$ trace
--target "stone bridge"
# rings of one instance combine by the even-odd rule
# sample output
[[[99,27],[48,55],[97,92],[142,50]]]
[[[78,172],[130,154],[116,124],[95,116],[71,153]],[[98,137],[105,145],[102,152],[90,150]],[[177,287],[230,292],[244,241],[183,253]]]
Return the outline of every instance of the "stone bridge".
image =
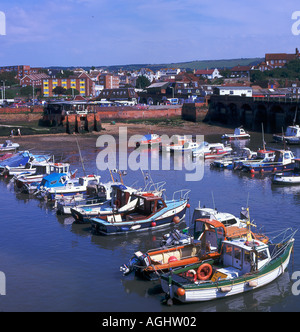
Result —
[[[282,132],[287,126],[292,124],[296,116],[296,123],[299,124],[300,118],[299,112],[297,112],[300,105],[300,101],[299,99],[284,97],[272,97],[266,98],[250,97],[228,96],[211,96],[209,106],[208,112],[204,121],[215,122],[221,123],[230,126],[235,127],[242,126],[249,130],[256,131],[260,131],[263,123],[266,134],[267,133]]]

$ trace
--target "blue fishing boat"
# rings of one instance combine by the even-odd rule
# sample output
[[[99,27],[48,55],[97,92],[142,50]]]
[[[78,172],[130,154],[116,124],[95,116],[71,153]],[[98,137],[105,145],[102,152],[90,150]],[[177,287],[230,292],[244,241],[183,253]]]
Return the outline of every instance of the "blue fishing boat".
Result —
[[[59,163],[49,162],[47,163],[43,163],[35,165],[35,173],[27,172],[22,173],[13,177],[13,180],[15,188],[25,193],[32,193],[32,190],[37,187],[37,186],[42,180],[46,176],[53,173],[70,173],[71,178],[75,176],[77,170],[71,173],[69,169],[71,164],[67,163]]]
[[[174,194],[172,200],[164,200],[161,196],[137,194],[135,196],[137,200],[134,210],[122,212],[117,211],[113,214],[100,216],[96,218],[92,218],[90,221],[95,232],[105,235],[123,234],[143,231],[154,230],[169,226],[172,224],[178,224],[185,216],[186,208],[189,207],[188,202],[188,196],[189,190],[182,190],[179,198],[175,198]]]
[[[3,175],[7,174],[7,170],[15,168],[21,169],[26,167],[25,166],[30,162],[41,162],[46,161],[50,159],[50,156],[46,155],[39,155],[33,154],[28,151],[24,151],[20,152],[8,159],[3,161],[0,165],[0,174]]]
[[[63,196],[73,196],[73,195],[86,193],[87,186],[91,184],[96,184],[100,183],[100,176],[94,175],[90,175],[84,176],[77,178],[71,178],[69,174],[63,173],[53,173],[43,178],[41,183],[38,188],[39,194],[42,197],[50,201],[61,198]]]
[[[263,173],[267,172],[269,173],[284,172],[291,171],[294,169],[295,165],[295,157],[292,151],[288,150],[275,150],[275,156],[274,161],[268,162],[269,161],[264,161],[252,162],[243,164],[242,169],[242,171],[249,172],[253,174],[256,173]]]

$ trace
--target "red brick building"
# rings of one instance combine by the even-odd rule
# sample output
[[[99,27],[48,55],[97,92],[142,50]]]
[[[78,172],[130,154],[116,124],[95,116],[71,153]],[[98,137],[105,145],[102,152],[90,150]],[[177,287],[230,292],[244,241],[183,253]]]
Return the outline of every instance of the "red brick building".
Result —
[[[119,88],[120,80],[119,76],[115,76],[111,74],[106,74],[108,73],[100,75],[99,80],[99,85],[102,85],[104,89],[117,89]]]
[[[39,73],[37,74],[32,74],[26,75],[22,78],[20,80],[20,84],[22,87],[29,86],[41,87],[42,83],[42,80],[50,77],[46,74],[44,73]]]

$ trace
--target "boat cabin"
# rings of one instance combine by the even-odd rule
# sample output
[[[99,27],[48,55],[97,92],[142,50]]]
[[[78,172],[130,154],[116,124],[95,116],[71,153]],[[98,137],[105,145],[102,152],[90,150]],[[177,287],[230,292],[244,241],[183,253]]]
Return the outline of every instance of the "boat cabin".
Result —
[[[275,157],[275,152],[276,151],[270,150],[261,149],[257,151],[257,159],[260,159],[266,162],[269,162],[274,161]]]
[[[220,222],[226,227],[234,226],[243,227],[245,226],[245,223],[242,223],[240,219],[229,213],[224,212],[220,212],[215,209],[210,208],[206,208],[202,207],[204,208],[197,208],[194,210],[193,219],[192,219],[195,224],[195,228],[197,219],[214,219]]]
[[[231,274],[231,277],[237,277],[241,275],[255,271],[259,269],[270,260],[270,255],[268,245],[258,240],[254,240],[248,241],[244,238],[229,241],[227,240],[223,241],[223,246],[221,256],[221,258],[224,268],[218,270],[218,272],[223,273],[227,276]]]
[[[166,207],[166,204],[162,198],[149,193],[150,194],[138,195],[132,195],[132,202],[136,202],[135,209],[131,210],[124,211],[124,214],[103,216],[108,222],[112,222],[133,221],[143,219],[146,217],[151,217],[151,215]],[[130,194],[127,192],[125,196]]]
[[[294,156],[292,151],[286,150],[279,150],[275,151],[275,157],[274,162],[286,164],[290,164],[290,163],[294,162],[295,156]]]
[[[48,188],[55,187],[59,187],[63,186],[67,183],[68,179],[68,177],[66,173],[53,173],[44,177],[41,182],[39,186],[40,187],[44,187]]]
[[[136,192],[136,189],[131,188],[126,186],[122,184],[115,184],[111,186],[112,190],[111,196],[112,198],[112,204],[116,206],[117,208],[121,208],[123,207],[133,200],[132,194]]]
[[[235,128],[234,133],[234,135],[238,136],[243,135],[247,135],[247,134],[244,129],[239,127],[240,128]]]
[[[300,137],[300,129],[299,125],[294,125],[296,126],[288,126],[285,133],[285,136]]]
[[[212,220],[204,219],[196,219],[195,222],[195,226],[194,230],[195,238],[201,241],[201,256],[216,251],[220,252],[222,242],[226,237],[226,229],[224,225],[220,222],[216,220],[210,219]]]

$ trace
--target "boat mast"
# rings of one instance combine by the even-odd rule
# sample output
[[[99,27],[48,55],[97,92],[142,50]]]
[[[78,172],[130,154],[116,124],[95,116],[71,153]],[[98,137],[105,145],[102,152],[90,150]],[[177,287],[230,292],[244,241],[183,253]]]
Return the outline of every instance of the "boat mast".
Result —
[[[78,148],[81,162],[84,174],[86,177],[86,173],[82,157],[81,153],[81,149],[80,149],[77,137],[76,138],[77,146]]]

